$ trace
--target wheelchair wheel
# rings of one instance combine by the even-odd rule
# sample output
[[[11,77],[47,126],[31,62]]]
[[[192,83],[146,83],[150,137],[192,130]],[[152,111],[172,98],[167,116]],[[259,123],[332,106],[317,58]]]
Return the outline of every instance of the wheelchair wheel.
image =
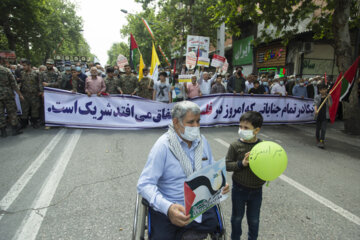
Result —
[[[142,199],[141,195],[137,194],[135,205],[134,217],[133,226],[132,236],[132,240],[144,240],[145,238],[145,232],[147,227],[146,222],[148,207],[142,203]]]

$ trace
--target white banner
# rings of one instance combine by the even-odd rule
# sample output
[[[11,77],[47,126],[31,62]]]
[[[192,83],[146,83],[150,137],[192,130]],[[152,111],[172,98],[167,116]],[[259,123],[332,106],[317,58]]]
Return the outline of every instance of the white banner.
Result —
[[[175,103],[168,104],[154,101],[135,96],[125,95],[115,95],[98,97],[95,95],[89,97],[85,94],[73,93],[63,90],[49,88],[45,88],[45,101],[44,105],[46,126],[62,126],[82,128],[125,129],[160,128],[167,127],[171,120],[171,109]],[[201,127],[207,127],[221,125],[238,125],[240,116],[247,111],[257,111],[261,113],[264,119],[264,124],[276,124],[305,123],[314,122],[314,108],[312,99],[304,99],[293,97],[283,97],[272,95],[236,95],[228,93],[229,94],[216,94],[195,98],[191,100],[199,105],[201,110]]]

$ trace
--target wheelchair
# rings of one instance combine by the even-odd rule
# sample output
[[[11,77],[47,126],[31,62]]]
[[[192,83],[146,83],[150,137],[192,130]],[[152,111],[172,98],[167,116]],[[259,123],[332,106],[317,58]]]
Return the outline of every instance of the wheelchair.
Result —
[[[149,239],[151,234],[151,217],[149,209],[149,205],[148,201],[140,196],[142,195],[137,194],[135,205],[135,210],[134,215],[132,235],[132,240],[142,240]],[[183,235],[182,240],[201,240],[205,239],[216,240],[225,240],[226,238],[225,223],[223,213],[222,213],[220,204],[214,206],[216,211],[219,223],[219,231],[215,233],[211,234],[198,234],[197,238],[193,238],[197,233],[191,231],[187,232]]]

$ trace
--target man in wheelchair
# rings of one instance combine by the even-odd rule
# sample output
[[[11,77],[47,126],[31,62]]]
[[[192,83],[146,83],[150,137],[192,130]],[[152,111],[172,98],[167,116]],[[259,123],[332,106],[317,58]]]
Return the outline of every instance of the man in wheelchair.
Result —
[[[176,104],[171,111],[172,117],[172,121],[167,132],[158,139],[150,151],[147,162],[139,178],[137,188],[139,194],[149,202],[150,211],[150,239],[161,240],[181,239],[184,234],[189,233],[213,233],[217,231],[219,223],[217,214],[214,208],[210,209],[189,224],[190,216],[185,214],[184,193],[184,183],[187,177],[196,171],[214,162],[210,147],[205,137],[200,134],[200,109],[198,105],[189,101],[183,101]],[[222,192],[224,194],[229,193],[229,186],[227,183]]]

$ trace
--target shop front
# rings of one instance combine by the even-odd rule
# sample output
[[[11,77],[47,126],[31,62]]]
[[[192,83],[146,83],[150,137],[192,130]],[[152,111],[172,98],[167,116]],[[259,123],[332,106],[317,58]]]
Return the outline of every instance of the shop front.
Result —
[[[267,73],[270,74],[277,74],[281,76],[287,75],[286,74],[286,67],[285,69],[286,61],[286,47],[284,46],[280,43],[274,43],[274,44],[263,46],[258,47],[256,51],[256,65],[257,71],[259,75]]]

